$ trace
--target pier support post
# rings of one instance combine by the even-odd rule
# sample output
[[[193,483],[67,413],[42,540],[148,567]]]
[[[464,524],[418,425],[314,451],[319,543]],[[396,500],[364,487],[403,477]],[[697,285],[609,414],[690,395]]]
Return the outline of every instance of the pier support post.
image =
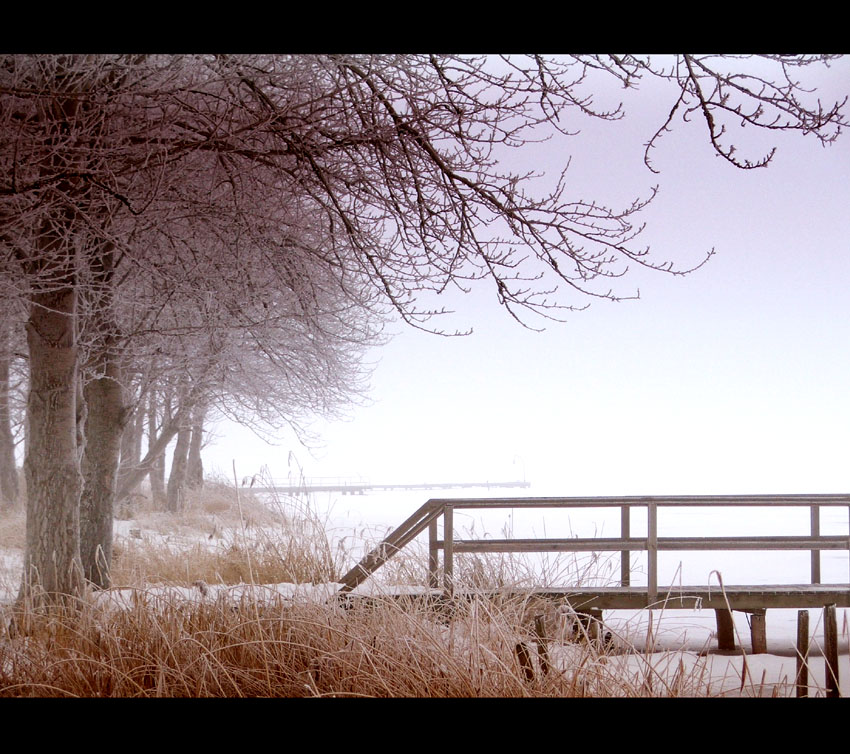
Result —
[[[592,609],[588,611],[589,621],[588,630],[589,638],[594,642],[598,642],[601,638],[602,634],[603,616],[602,610],[596,609]]]
[[[717,630],[718,649],[724,651],[731,650],[735,650],[734,625],[733,617],[731,611],[726,609],[715,609]]]
[[[579,632],[580,631],[579,637],[586,640],[591,643],[597,642],[602,637],[603,613],[602,609],[591,608],[587,608],[576,614],[580,624]]]
[[[515,652],[518,662],[527,682],[533,682],[535,677],[535,673],[528,646],[525,642],[520,642],[515,645]]]
[[[545,626],[545,616],[541,614],[534,617],[534,629],[537,642],[538,653],[541,671],[543,675],[548,675],[550,668],[550,663],[547,638]]]
[[[808,697],[808,687],[809,683],[808,666],[809,642],[809,614],[808,610],[799,610],[797,618],[797,647],[796,670],[796,696],[799,698]]]
[[[762,654],[767,652],[766,631],[766,609],[761,608],[749,611],[751,615],[750,623],[752,654]]]
[[[831,604],[824,607],[824,621],[825,645],[824,649],[826,678],[826,697],[840,697],[838,655],[838,637],[836,611],[836,604]]]

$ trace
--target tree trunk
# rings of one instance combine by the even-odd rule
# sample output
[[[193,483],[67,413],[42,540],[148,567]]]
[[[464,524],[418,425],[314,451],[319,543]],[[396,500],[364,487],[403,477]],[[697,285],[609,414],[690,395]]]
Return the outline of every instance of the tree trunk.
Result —
[[[0,508],[10,508],[17,504],[19,496],[18,478],[15,457],[15,448],[10,405],[10,377],[11,357],[8,324],[0,321],[0,390]]]
[[[80,548],[84,577],[96,587],[108,587],[111,563],[115,496],[122,437],[128,418],[128,410],[125,406],[121,371],[117,360],[118,330],[114,308],[115,300],[114,280],[115,266],[115,251],[111,241],[92,249],[89,261],[91,284],[81,292],[88,316],[88,326],[94,339],[90,346],[83,400],[88,412],[84,452],[80,463],[84,484],[80,509]]]
[[[154,461],[150,467],[149,476],[152,500],[157,509],[165,509],[166,503],[165,459],[164,450]]]
[[[191,435],[191,427],[183,425],[178,431],[167,488],[167,511],[175,513],[183,509],[186,484],[188,454]]]
[[[27,491],[26,543],[21,598],[37,597],[39,587],[48,595],[80,596],[84,585],[80,560],[79,509],[82,486],[78,454],[78,371],[75,317],[76,313],[76,292],[72,286],[32,294],[27,333],[30,362],[30,384],[27,404],[28,424],[28,441],[24,466]]]
[[[177,433],[180,427],[180,421],[178,417],[165,424],[156,440],[150,445],[146,455],[137,466],[126,478],[121,480],[116,498],[119,502],[128,496],[143,480],[145,476],[151,473],[157,463],[163,456],[168,445]]]
[[[192,419],[191,438],[188,451],[186,484],[189,489],[202,489],[204,480],[201,453],[204,421],[207,407],[200,403],[193,412]]]
[[[150,482],[152,499],[156,509],[164,509],[166,502],[165,477],[165,457],[164,451],[155,459],[150,469]],[[155,387],[151,387],[148,408],[148,448],[152,447],[156,441],[158,428],[158,393]]]
[[[80,547],[83,572],[88,581],[100,588],[108,587],[112,553],[114,507],[121,441],[127,415],[117,368],[108,356],[105,376],[88,381],[84,391],[88,412],[86,431],[86,445],[81,467],[84,481],[80,510]]]
[[[135,469],[127,478],[121,480],[116,498],[118,502],[131,493],[152,470],[157,462],[163,455],[169,443],[181,430],[189,429],[191,420],[191,407],[199,398],[200,390],[197,385],[183,393],[183,397],[178,403],[177,411],[172,415],[169,407],[158,436],[153,440],[149,437],[148,452]],[[188,450],[189,439],[185,436],[184,441],[185,449],[181,451],[185,463]]]
[[[141,461],[141,448],[144,429],[145,412],[141,407],[136,410],[125,424],[120,441],[120,451],[119,478],[126,477],[130,472]]]

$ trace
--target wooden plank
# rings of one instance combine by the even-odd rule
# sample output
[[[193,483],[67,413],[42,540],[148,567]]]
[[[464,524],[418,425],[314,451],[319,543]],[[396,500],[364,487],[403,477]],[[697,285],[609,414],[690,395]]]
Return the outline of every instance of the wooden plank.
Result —
[[[658,605],[666,609],[708,609],[746,611],[781,607],[794,609],[814,607],[820,609],[833,598],[842,599],[837,606],[850,608],[850,592],[822,590],[815,593],[809,592],[803,588],[793,591],[786,590],[778,593],[753,591],[739,592],[728,586],[724,595],[715,588],[700,587],[679,595],[661,594]],[[631,609],[643,609],[646,605],[647,593],[645,588],[563,588],[548,587],[539,589],[456,589],[453,596],[457,599],[508,599],[519,596],[526,597],[532,594],[541,599],[546,599],[568,604],[578,613],[587,613],[592,610]],[[383,589],[382,596],[394,596],[405,599],[418,598],[443,602],[446,595],[442,589],[430,590],[426,588],[409,590],[401,588],[394,591]]]
[[[804,536],[726,537],[657,537],[657,549],[665,551],[790,550],[847,550],[848,538],[844,536],[821,536],[817,540]],[[633,538],[626,540],[618,538],[598,538],[501,539],[454,540],[454,552],[569,552],[640,551],[649,549],[649,540]]]
[[[725,537],[670,537],[658,538],[658,550],[839,550],[848,548],[848,538],[842,535],[813,537],[804,536]]]
[[[459,498],[435,499],[429,502],[444,504],[453,504],[458,508],[468,509],[475,508],[513,508],[582,507],[597,508],[626,506],[635,507],[645,507],[649,501],[663,507],[778,507],[807,507],[813,504],[824,506],[850,506],[850,494],[838,494],[748,495],[713,496],[613,496],[591,497],[485,498]]]
[[[565,538],[561,539],[501,539],[455,540],[453,544],[454,552],[578,552],[582,551],[593,552],[622,550],[641,551],[647,548],[646,540],[640,540],[634,539],[627,542],[616,538]]]
[[[699,586],[686,586],[661,592],[657,598],[657,605],[666,609],[727,609],[727,603],[735,610],[748,610],[764,608],[820,608],[825,604],[833,602],[842,607],[850,607],[850,585],[822,586],[814,588],[804,585],[794,586],[741,587],[726,587],[722,593],[717,587]],[[578,612],[580,607],[595,607],[601,609],[640,609],[647,606],[648,594],[646,587],[632,587],[627,588],[615,587],[549,587],[533,590],[534,594],[544,598],[567,600]],[[499,593],[494,590],[486,593]]]

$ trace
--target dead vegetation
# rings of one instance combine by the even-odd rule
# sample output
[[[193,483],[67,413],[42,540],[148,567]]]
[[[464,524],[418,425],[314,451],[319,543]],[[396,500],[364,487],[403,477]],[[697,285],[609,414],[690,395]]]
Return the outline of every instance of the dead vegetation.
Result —
[[[222,485],[208,488],[177,516],[141,509],[116,539],[112,590],[93,593],[67,609],[6,608],[0,646],[0,697],[530,697],[708,696],[724,692],[707,667],[707,658],[684,652],[652,654],[652,646],[636,651],[623,636],[599,635],[565,606],[553,606],[523,594],[497,599],[473,598],[440,605],[392,596],[392,584],[403,578],[424,580],[424,562],[405,553],[386,576],[386,591],[377,590],[371,598],[334,599],[331,590],[300,591],[293,586],[333,582],[352,559],[331,542],[323,525],[306,507],[267,506],[254,497]],[[470,558],[458,576],[478,588],[522,582],[528,575],[501,556]],[[788,693],[789,684],[766,691],[749,680],[747,688],[742,680],[738,694]]]

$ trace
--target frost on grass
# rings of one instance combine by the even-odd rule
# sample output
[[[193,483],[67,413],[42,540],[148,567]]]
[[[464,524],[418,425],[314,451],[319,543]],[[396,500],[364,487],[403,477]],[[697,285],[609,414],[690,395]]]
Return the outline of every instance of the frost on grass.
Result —
[[[345,531],[317,517],[303,502],[289,507],[279,499],[270,506],[247,494],[235,501],[230,493],[212,490],[177,517],[139,509],[134,519],[117,522],[113,588],[93,593],[68,613],[7,614],[0,646],[0,696],[566,696],[580,697],[793,696],[794,657],[711,655],[713,612],[659,611],[610,612],[601,633],[592,635],[567,603],[545,602],[527,590],[541,579],[550,584],[610,578],[611,563],[555,559],[531,566],[503,555],[458,557],[455,576],[468,589],[504,589],[502,597],[477,597],[439,606],[400,592],[426,594],[426,548],[409,547],[345,600],[338,600],[336,577],[385,535],[385,531]],[[20,574],[19,551],[8,528],[4,529],[2,586],[13,600]],[[811,661],[812,695],[822,694],[823,661],[815,657]],[[356,542],[356,553],[338,545]]]

